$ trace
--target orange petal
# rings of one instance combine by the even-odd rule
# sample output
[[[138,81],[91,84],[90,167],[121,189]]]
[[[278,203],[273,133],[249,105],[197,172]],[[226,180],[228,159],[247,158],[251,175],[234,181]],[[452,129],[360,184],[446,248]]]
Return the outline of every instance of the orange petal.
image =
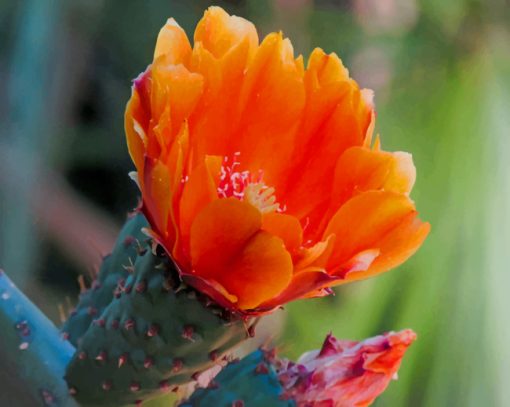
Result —
[[[237,124],[234,119],[237,114],[237,106],[244,76],[249,57],[253,50],[248,40],[239,43],[220,59],[216,58],[199,43],[195,45],[192,58],[193,69],[205,77],[205,86],[203,96],[193,115],[190,120],[198,160],[205,155],[226,155],[228,151],[228,145],[236,135],[235,128]],[[226,116],[230,120],[225,120]]]
[[[203,90],[203,77],[199,74],[190,72],[182,65],[170,65],[164,56],[153,63],[152,70],[151,113],[153,122],[158,123],[163,112],[168,108],[170,112],[170,120],[171,130],[166,138],[170,138],[179,131],[182,125],[192,112],[198,102]]]
[[[124,124],[128,149],[130,155],[141,177],[143,177],[143,165],[144,161],[146,137],[147,137],[144,129],[139,121],[140,116],[144,115],[140,101],[140,97],[134,86],[132,90],[132,95],[127,105],[124,120]]]
[[[405,262],[409,258],[419,249],[431,229],[429,223],[424,223],[418,218],[416,213],[411,213],[393,230],[379,241],[378,246],[380,253],[372,262],[369,268],[350,269],[352,270],[346,274],[346,280],[351,281],[364,279],[376,275],[394,268]]]
[[[168,223],[172,201],[169,196],[169,191],[171,191],[171,186],[170,175],[167,167],[160,161],[146,156],[144,168],[144,177],[142,186],[143,196],[143,207],[144,213],[147,217],[151,225],[165,242],[168,238],[173,239],[175,235],[166,229]]]
[[[261,213],[251,205],[233,198],[215,200],[207,205],[196,217],[191,227],[190,236],[190,244],[191,258],[194,271],[200,276],[217,280],[221,283],[221,276],[228,272],[228,267],[235,258],[243,249],[247,243],[261,228]]]
[[[247,69],[240,96],[238,117],[240,117],[236,138],[232,140],[230,153],[241,151],[240,159],[246,169],[256,173],[262,168],[264,169],[264,179],[267,185],[275,185],[276,180],[283,169],[287,167],[296,134],[297,125],[304,106],[305,96],[303,82],[303,69],[301,60],[294,58],[292,45],[288,39],[283,39],[281,33],[271,33],[264,39]]]
[[[416,171],[410,154],[401,152],[392,153],[381,151],[376,151],[361,147],[353,147],[345,152],[337,162],[334,177],[333,190],[331,196],[331,202],[339,207],[350,198],[353,194],[373,190],[386,190],[406,194],[410,192],[414,183],[416,175]]]
[[[311,267],[318,267],[322,268],[326,266],[327,261],[331,255],[334,245],[336,237],[335,235],[330,235],[325,240],[317,242],[311,247],[303,249],[299,256],[296,260],[295,267],[296,272],[303,269]]]
[[[301,219],[308,217],[312,225],[318,224],[322,218],[328,202],[336,161],[347,148],[358,145],[362,145],[370,125],[373,109],[366,103],[358,86],[348,75],[339,58],[334,54],[326,55],[321,49],[316,49],[312,54],[305,76],[306,92],[306,103],[299,131],[299,136],[296,140],[292,159],[293,167],[283,186],[286,191],[284,196],[289,212]],[[314,240],[318,237],[310,235],[313,227],[304,234]]]
[[[191,54],[191,46],[186,34],[184,31],[173,18],[169,18],[160,31],[158,36],[154,53],[154,60],[163,55],[167,57],[167,62],[173,64],[181,64],[186,62]]]
[[[235,16],[231,16],[219,7],[210,7],[204,14],[203,18],[201,19],[196,28],[194,38],[195,44],[199,42],[216,58],[220,59],[239,43],[244,41],[248,41],[252,49],[255,49],[258,44],[258,37],[255,26],[250,22],[240,17]]]
[[[355,195],[370,190],[386,190],[406,194],[410,192],[415,181],[416,171],[410,154],[401,152],[393,153],[373,150],[363,147],[352,147],[343,154],[337,162],[334,174],[333,186],[328,209],[324,211],[323,220],[318,230],[322,230],[333,215],[345,202]]]
[[[180,203],[180,230],[183,241],[183,243],[189,240],[191,225],[198,214],[201,210],[218,197],[217,189],[218,179],[221,167],[221,157],[211,156],[207,156],[201,166],[197,166],[190,174],[184,186]]]
[[[328,270],[333,271],[358,253],[368,249],[381,249],[381,245],[385,238],[401,225],[410,215],[415,216],[416,212],[413,202],[406,195],[383,191],[370,191],[358,195],[350,200],[339,209],[327,226],[323,236],[336,235],[335,246],[331,257],[328,262]],[[413,235],[403,237],[412,239]]]
[[[303,232],[300,223],[297,218],[289,215],[272,212],[270,213],[263,214],[262,219],[262,229],[282,239],[288,251],[292,253],[301,246]]]
[[[260,305],[260,310],[267,311],[282,305],[296,299],[305,297],[312,293],[316,292],[322,288],[334,285],[341,278],[339,277],[329,275],[326,271],[318,268],[311,268],[294,274],[290,283],[279,295],[266,301]]]
[[[291,256],[285,248],[281,239],[264,231],[259,231],[249,241],[232,264],[225,270],[219,281],[229,292],[238,297],[238,308],[243,309],[253,309],[263,302],[280,294],[291,281],[293,268]]]

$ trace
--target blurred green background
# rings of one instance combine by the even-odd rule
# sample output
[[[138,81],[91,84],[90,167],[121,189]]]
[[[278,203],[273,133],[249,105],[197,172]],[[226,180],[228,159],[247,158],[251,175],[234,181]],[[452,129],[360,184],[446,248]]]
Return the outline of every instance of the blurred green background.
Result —
[[[420,252],[403,267],[375,279],[340,288],[334,297],[290,304],[286,318],[279,317],[270,328],[285,354],[295,357],[307,349],[318,348],[328,330],[343,338],[359,339],[389,330],[412,327],[420,337],[406,357],[398,379],[375,404],[379,406],[508,406],[510,402],[510,93],[510,2],[505,0],[249,0],[208,2],[201,0],[0,0],[0,265],[56,322],[59,318],[58,305],[68,310],[78,295],[77,275],[90,276],[110,247],[127,212],[137,204],[137,190],[126,174],[132,169],[123,138],[123,110],[130,93],[130,82],[151,60],[156,33],[171,15],[190,33],[206,7],[215,4],[255,22],[261,35],[280,29],[293,40],[296,51],[305,55],[316,45],[339,54],[361,86],[375,89],[379,130],[385,149],[412,151],[419,174],[413,196],[423,219],[432,222],[432,232]]]

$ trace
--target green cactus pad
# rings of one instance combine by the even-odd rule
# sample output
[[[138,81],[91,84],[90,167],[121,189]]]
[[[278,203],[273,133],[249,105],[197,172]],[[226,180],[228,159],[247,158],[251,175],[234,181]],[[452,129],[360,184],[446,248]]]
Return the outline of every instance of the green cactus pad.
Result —
[[[207,407],[211,406],[218,407],[296,407],[294,400],[282,400],[280,396],[283,390],[273,367],[267,360],[263,351],[257,350],[239,361],[230,363],[216,376],[208,388],[201,388],[196,390],[187,402],[182,403],[179,407]]]
[[[139,213],[129,218],[122,229],[118,237],[114,248],[111,254],[105,257],[101,266],[97,277],[90,289],[80,295],[79,303],[69,317],[62,328],[63,335],[75,346],[87,330],[93,320],[99,317],[107,306],[112,301],[115,289],[120,281],[127,278],[129,274],[128,267],[133,264],[141,247],[141,243],[148,238],[142,233],[142,229],[148,225],[146,220],[142,213]]]
[[[175,265],[163,254],[154,255],[150,249],[138,256],[131,274],[117,290],[117,295],[84,335],[76,354],[68,368],[66,378],[70,387],[76,391],[76,397],[80,404],[97,406],[134,404],[142,400],[172,389],[176,386],[191,381],[194,374],[210,367],[229,350],[248,336],[247,321],[231,314],[211,303],[209,299],[179,281]]]
[[[0,406],[68,407],[77,407],[77,404],[70,395],[66,383],[63,379],[65,369],[75,351],[74,347],[69,343],[61,338],[58,330],[48,318],[24,295],[15,286],[0,268],[0,324],[1,328],[0,339],[0,376],[3,385],[0,394]]]

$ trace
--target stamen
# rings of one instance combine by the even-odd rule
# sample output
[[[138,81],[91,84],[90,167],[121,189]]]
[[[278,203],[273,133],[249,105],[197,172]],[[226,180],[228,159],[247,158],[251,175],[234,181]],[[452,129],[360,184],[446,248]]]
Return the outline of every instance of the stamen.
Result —
[[[264,172],[260,171],[255,175],[248,171],[235,171],[241,165],[239,160],[240,152],[236,152],[231,159],[224,157],[222,167],[220,173],[220,181],[218,187],[218,194],[220,198],[234,197],[240,200],[245,200],[257,208],[263,213],[267,213],[276,211],[281,212],[285,211],[278,204],[274,195],[275,191],[275,187],[267,187],[262,180]]]

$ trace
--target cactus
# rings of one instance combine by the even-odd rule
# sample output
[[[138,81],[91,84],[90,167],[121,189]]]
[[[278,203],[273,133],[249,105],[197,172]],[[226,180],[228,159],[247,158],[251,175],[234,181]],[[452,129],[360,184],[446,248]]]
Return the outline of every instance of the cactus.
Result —
[[[69,394],[67,386],[63,378],[66,367],[75,350],[70,343],[62,339],[57,329],[48,318],[17,289],[2,270],[0,270],[0,324],[2,328],[1,335],[0,358],[2,369],[10,374],[6,377],[8,384],[8,388],[17,393],[14,395],[7,392],[0,393],[0,405],[23,405],[51,407],[75,407],[76,403]]]
[[[80,339],[88,329],[92,321],[100,315],[113,298],[114,290],[123,279],[127,278],[129,266],[133,264],[139,251],[141,246],[141,242],[147,238],[142,232],[142,228],[147,226],[147,222],[143,214],[138,213],[128,218],[118,237],[114,248],[111,254],[106,256],[104,259],[97,277],[90,289],[80,295],[79,303],[62,328],[63,335],[76,347]]]
[[[354,406],[365,407],[371,404],[386,388],[391,380],[395,380],[404,354],[416,338],[416,334],[409,329],[398,332],[390,332],[358,342],[354,341],[339,340],[329,333],[326,338],[321,349],[305,353],[297,362],[279,358],[274,351],[258,350],[236,363],[231,363],[205,388],[196,390],[188,401],[184,402],[180,407],[205,407],[209,406],[226,407],[259,407],[272,406],[277,407],[292,406],[309,407],[332,406]]]
[[[197,389],[189,399],[179,407],[204,407],[208,406],[223,407],[289,407],[296,406],[294,400],[282,400],[283,389],[273,365],[265,352],[261,350],[257,350],[239,361],[229,363],[206,388]]]
[[[189,382],[197,373],[210,367],[231,348],[249,336],[250,329],[246,325],[247,321],[220,308],[203,295],[181,283],[174,265],[164,254],[155,254],[150,250],[145,250],[136,260],[125,283],[117,290],[115,298],[87,330],[67,371],[66,378],[81,405],[112,405],[133,404],[183,383]]]

